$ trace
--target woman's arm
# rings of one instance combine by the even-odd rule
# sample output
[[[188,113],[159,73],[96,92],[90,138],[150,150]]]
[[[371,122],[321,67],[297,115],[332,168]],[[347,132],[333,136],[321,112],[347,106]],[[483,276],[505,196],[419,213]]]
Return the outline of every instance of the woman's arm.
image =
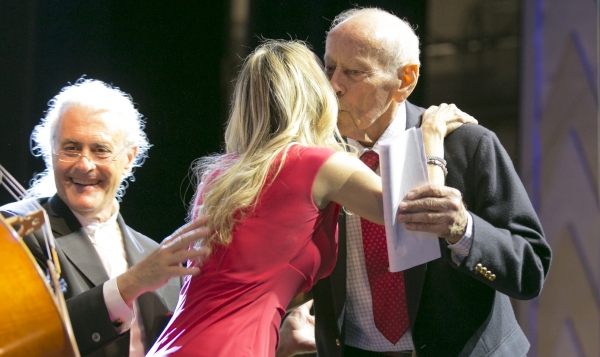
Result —
[[[381,178],[357,158],[349,154],[340,152],[331,156],[320,169],[313,186],[313,198],[316,205],[321,209],[333,201],[345,207],[355,214],[378,224],[384,224]],[[444,159],[444,137],[465,123],[478,123],[473,117],[461,111],[453,105],[442,104],[438,107],[431,107],[424,113],[422,126],[425,151],[427,156],[434,156]],[[443,186],[445,181],[445,174],[441,167],[434,165],[428,165],[429,184]]]
[[[421,126],[425,151],[427,156],[433,156],[444,159],[444,138],[459,127],[464,124],[468,123],[477,124],[477,121],[471,116],[463,112],[453,104],[447,104],[443,103],[438,106],[430,106],[423,114],[423,121]],[[443,169],[437,165],[429,164],[427,166],[429,177],[429,184],[443,186],[445,183],[445,174]]]
[[[384,224],[381,178],[377,175],[356,157],[344,152],[339,152],[332,155],[323,165],[318,173],[313,186],[313,198],[317,207],[324,208],[332,201],[340,204],[359,216],[379,224]]]

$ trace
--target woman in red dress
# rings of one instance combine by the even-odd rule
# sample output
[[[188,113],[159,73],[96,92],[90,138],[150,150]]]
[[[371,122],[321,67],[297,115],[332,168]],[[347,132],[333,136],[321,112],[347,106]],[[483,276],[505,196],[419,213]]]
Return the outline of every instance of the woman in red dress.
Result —
[[[198,243],[198,248],[207,251],[206,259],[189,263],[202,269],[199,275],[187,277],[173,318],[148,355],[153,356],[252,356],[257,357],[274,356],[279,340],[279,327],[287,305],[297,294],[309,290],[317,280],[329,274],[335,263],[337,251],[337,221],[340,205],[365,218],[383,225],[383,209],[380,178],[354,155],[348,153],[336,126],[337,98],[322,70],[318,59],[302,42],[268,41],[259,46],[246,60],[237,80],[232,108],[225,135],[226,153],[201,159],[195,168],[202,181],[196,194],[193,217],[199,214],[209,215],[209,226],[216,234]],[[458,111],[446,108],[432,110],[423,131],[426,154],[443,157],[443,137],[469,118]],[[443,184],[444,174],[440,168],[430,168],[430,183]],[[391,79],[393,85],[400,85]]]

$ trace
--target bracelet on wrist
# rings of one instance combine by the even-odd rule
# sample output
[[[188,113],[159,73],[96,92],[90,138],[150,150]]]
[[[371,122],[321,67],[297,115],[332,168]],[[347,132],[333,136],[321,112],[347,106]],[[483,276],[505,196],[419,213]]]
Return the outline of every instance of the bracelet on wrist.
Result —
[[[442,158],[434,156],[427,156],[426,159],[426,163],[429,165],[435,165],[440,167],[444,173],[444,176],[447,176],[448,171],[447,168],[447,161]]]

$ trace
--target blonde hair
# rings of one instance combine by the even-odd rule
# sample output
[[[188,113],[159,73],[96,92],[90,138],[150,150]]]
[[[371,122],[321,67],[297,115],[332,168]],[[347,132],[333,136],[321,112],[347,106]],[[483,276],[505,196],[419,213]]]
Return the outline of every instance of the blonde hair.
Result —
[[[209,251],[216,245],[227,245],[231,242],[233,226],[251,210],[261,190],[275,178],[284,161],[287,150],[293,144],[328,147],[343,151],[344,145],[336,125],[338,108],[336,96],[323,72],[321,63],[315,54],[301,41],[267,40],[255,49],[245,60],[236,82],[231,110],[225,134],[226,153],[198,159],[193,165],[194,174],[206,184],[202,195],[203,213],[210,216],[208,226],[216,232],[213,236],[204,240],[203,244]],[[282,159],[277,168],[272,168],[272,162],[281,155]]]

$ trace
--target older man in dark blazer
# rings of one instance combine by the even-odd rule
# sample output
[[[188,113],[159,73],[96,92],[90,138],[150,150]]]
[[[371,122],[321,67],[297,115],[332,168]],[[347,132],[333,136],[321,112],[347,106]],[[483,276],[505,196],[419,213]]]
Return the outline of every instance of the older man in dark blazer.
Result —
[[[200,220],[190,223],[159,244],[128,227],[119,212],[119,204],[116,198],[123,195],[122,181],[130,176],[134,166],[140,166],[149,144],[142,130],[143,122],[128,95],[100,81],[81,79],[71,86],[64,88],[50,103],[46,116],[36,128],[32,136],[45,160],[47,169],[29,191],[47,212],[62,272],[60,277],[65,289],[64,293],[77,344],[82,355],[98,357],[143,356],[165,326],[177,302],[181,276],[198,273],[196,269],[183,268],[182,263],[202,253],[188,250],[189,244],[206,236],[207,230],[201,227],[204,222]],[[36,232],[23,239],[43,270],[46,265],[47,254],[42,232]],[[25,201],[2,206],[0,210],[5,215],[25,215],[29,204]]]
[[[448,168],[447,186],[458,189],[473,219],[472,233],[474,240],[468,255],[458,264],[454,261],[447,239],[439,239],[442,258],[404,271],[407,307],[413,346],[416,356],[525,356],[530,345],[516,321],[509,298],[530,299],[539,295],[550,261],[550,249],[543,238],[541,227],[509,158],[494,134],[481,126],[464,125],[446,138],[445,151]],[[340,222],[338,261],[331,275],[312,288],[315,302],[316,338],[320,356],[347,356],[343,323],[339,326],[345,312],[347,272],[348,266],[346,236],[347,230],[345,216]],[[407,128],[419,126],[423,109],[406,102]]]
[[[530,344],[517,323],[509,298],[532,299],[540,293],[550,264],[551,252],[535,212],[507,154],[494,134],[479,125],[464,125],[445,138],[445,158],[428,158],[428,164],[443,166],[447,169],[446,187],[425,186],[412,190],[401,204],[398,218],[409,230],[432,232],[438,236],[442,257],[402,272],[402,288],[393,298],[401,297],[399,319],[383,324],[376,322],[392,316],[393,303],[375,318],[375,292],[371,289],[364,249],[373,237],[363,240],[360,218],[348,214],[340,220],[339,253],[337,265],[329,277],[320,281],[313,289],[316,325],[316,342],[319,356],[525,356]],[[396,138],[402,130],[419,126],[423,110],[405,101],[417,83],[419,71],[419,42],[409,24],[380,9],[352,9],[337,16],[326,39],[325,69],[340,101],[338,128],[360,152],[370,151],[379,140]],[[393,335],[386,332],[390,327],[396,329]]]

